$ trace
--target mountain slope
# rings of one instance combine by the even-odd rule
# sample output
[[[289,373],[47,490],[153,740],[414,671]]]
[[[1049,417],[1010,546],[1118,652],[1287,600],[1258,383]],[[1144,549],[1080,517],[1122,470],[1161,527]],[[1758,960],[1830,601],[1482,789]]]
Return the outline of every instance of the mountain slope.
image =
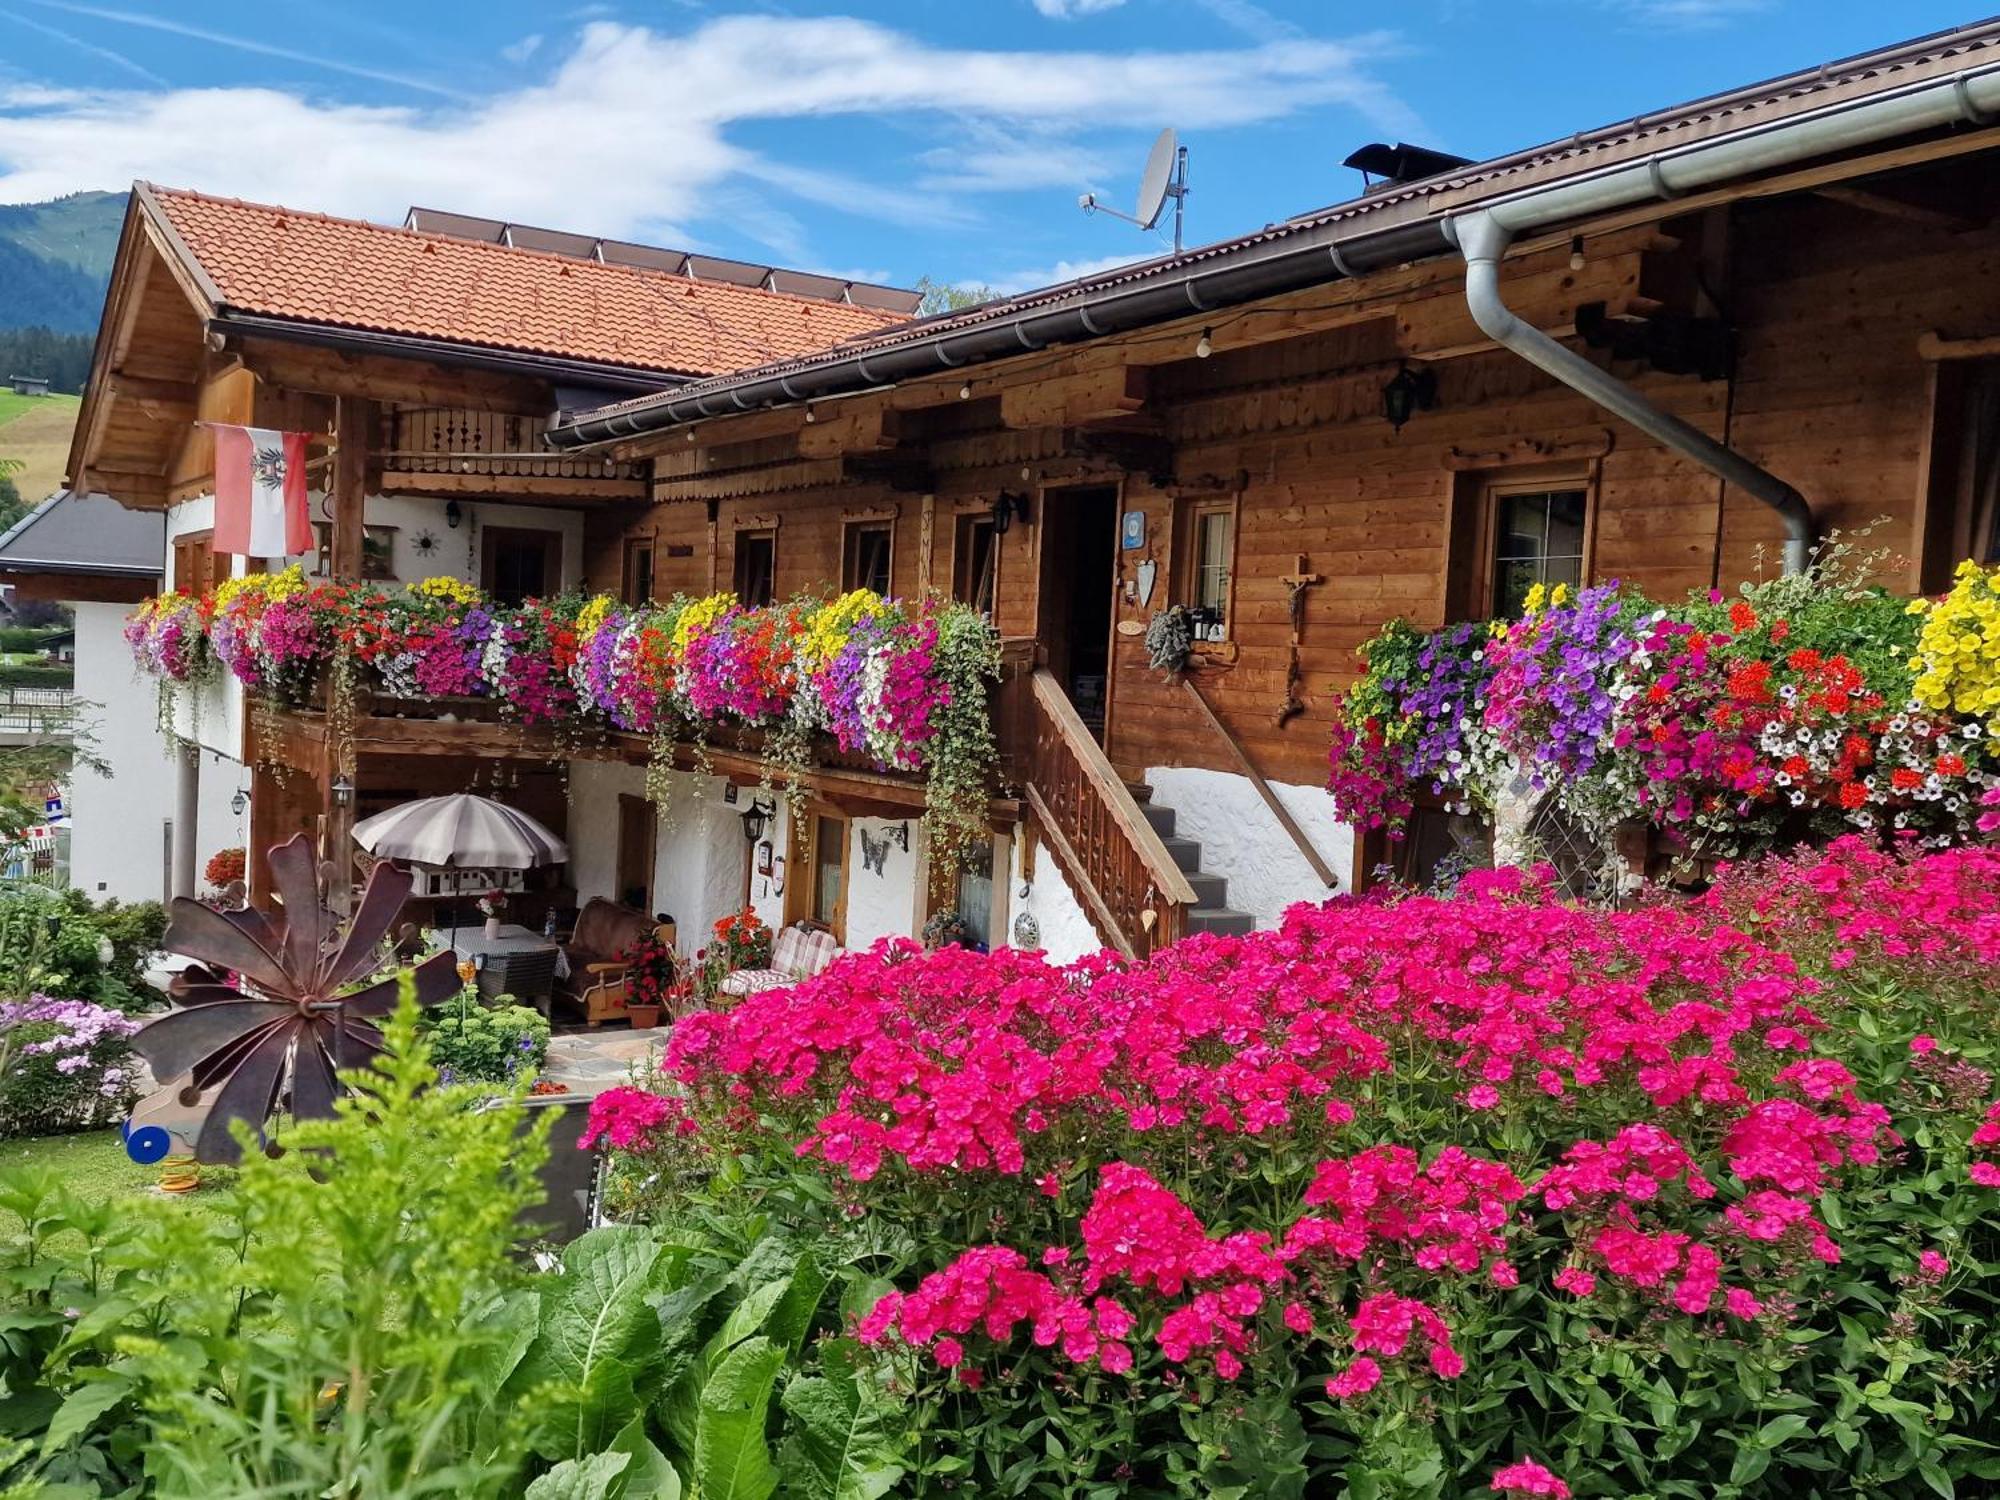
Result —
[[[39,203],[0,205],[0,329],[46,327],[64,333],[91,333],[97,325],[127,199],[124,193],[85,192]]]

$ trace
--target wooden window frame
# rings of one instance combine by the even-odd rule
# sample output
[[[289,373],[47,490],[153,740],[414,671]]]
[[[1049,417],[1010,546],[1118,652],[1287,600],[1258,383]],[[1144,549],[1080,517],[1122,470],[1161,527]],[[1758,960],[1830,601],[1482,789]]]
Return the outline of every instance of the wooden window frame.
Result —
[[[868,517],[845,520],[842,525],[841,552],[841,587],[843,593],[871,586],[857,577],[860,559],[859,540],[864,533],[881,532],[887,539],[887,561],[885,586],[878,592],[886,598],[892,594],[894,587],[896,529],[893,517]]]
[[[1197,637],[1193,646],[1222,649],[1234,641],[1236,632],[1235,609],[1238,593],[1239,560],[1242,544],[1242,520],[1241,495],[1235,493],[1180,500],[1174,518],[1174,552],[1176,563],[1172,597],[1190,610],[1198,606],[1197,590],[1201,564],[1199,549],[1202,520],[1208,516],[1227,515],[1230,523],[1229,565],[1220,635]]]
[[[1454,475],[1453,522],[1449,535],[1444,619],[1449,623],[1492,618],[1495,611],[1500,501],[1506,497],[1568,490],[1581,491],[1585,499],[1579,587],[1588,587],[1595,581],[1595,558],[1600,517],[1601,465],[1595,462],[1582,466],[1572,464],[1517,467],[1461,472]]]
[[[618,809],[614,851],[614,890],[612,899],[619,905],[625,904],[623,881],[627,853],[625,839],[629,819],[642,815],[647,819],[648,841],[644,869],[644,903],[640,910],[652,916],[659,851],[659,822],[657,810],[646,797],[622,792],[618,797]]]
[[[636,607],[652,603],[656,597],[658,574],[657,568],[658,552],[655,539],[650,536],[639,538],[627,538],[622,545],[620,597],[627,606]],[[639,589],[638,566],[641,557],[645,563],[645,590]]]
[[[178,592],[200,595],[211,591],[220,580],[216,573],[218,556],[213,547],[213,528],[207,528],[183,533],[173,538],[171,545],[174,570],[172,588]],[[189,574],[198,571],[207,576],[191,580]],[[203,565],[198,568],[194,566],[195,559],[201,559]]]
[[[1985,380],[2000,381],[2000,356],[1931,358],[1926,361],[1927,410],[1918,463],[1919,490],[1910,553],[1909,589],[1918,594],[1937,594],[1949,589],[1957,562],[1977,555],[1979,541],[1973,536],[1977,499],[1969,493],[1975,476],[1965,471],[1971,434],[1967,431],[1968,409],[1976,388]]]
[[[768,541],[770,548],[770,597],[759,604],[775,604],[778,598],[778,560],[777,556],[778,530],[775,526],[759,526],[740,527],[733,532],[731,563],[731,577],[732,587],[739,600],[748,607],[753,605],[744,586],[743,567],[746,541]]]
[[[983,615],[990,620],[997,616],[1002,562],[1002,540],[992,514],[983,508],[957,512],[952,519],[952,544],[950,594],[953,600],[977,609],[976,600],[972,597],[968,575],[972,560],[971,538],[982,525],[991,535],[988,553],[990,572],[989,600]]]
[[[849,815],[815,800],[808,802],[800,819],[787,814],[789,827],[786,850],[785,924],[817,921],[820,869],[820,822],[825,819],[840,826],[840,893],[829,928],[838,943],[845,944],[846,924],[851,887],[852,820]],[[799,835],[799,822],[804,821],[811,832],[803,841]],[[805,854],[803,871],[798,856]]]
[[[506,526],[486,525],[481,530],[480,588],[492,594],[494,567],[501,538],[541,538],[545,549],[544,586],[541,595],[528,597],[544,597],[560,593],[562,589],[565,560],[564,538],[561,530],[543,527]]]

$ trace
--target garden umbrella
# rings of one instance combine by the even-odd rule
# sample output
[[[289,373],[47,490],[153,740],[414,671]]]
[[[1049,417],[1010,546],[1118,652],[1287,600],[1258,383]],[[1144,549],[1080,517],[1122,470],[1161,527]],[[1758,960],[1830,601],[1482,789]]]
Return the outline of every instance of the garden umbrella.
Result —
[[[568,845],[533,817],[489,798],[463,793],[416,800],[370,817],[353,827],[354,840],[375,856],[433,866],[478,869],[528,869],[568,862]]]

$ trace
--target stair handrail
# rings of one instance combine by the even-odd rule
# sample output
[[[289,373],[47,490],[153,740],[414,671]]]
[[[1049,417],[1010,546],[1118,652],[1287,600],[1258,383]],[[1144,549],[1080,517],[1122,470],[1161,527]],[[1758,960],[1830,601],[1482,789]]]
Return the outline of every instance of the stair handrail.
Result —
[[[1221,739],[1240,769],[1258,793],[1315,873],[1329,889],[1339,889],[1338,878],[1285,805],[1252,761],[1240,743],[1215,711],[1192,677],[1182,676],[1182,684],[1207,722]]]

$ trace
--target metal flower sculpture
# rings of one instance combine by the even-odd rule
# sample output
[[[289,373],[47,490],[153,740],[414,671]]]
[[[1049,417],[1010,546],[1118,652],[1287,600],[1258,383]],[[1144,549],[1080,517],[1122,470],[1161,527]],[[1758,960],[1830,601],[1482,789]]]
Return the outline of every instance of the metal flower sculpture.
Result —
[[[218,911],[185,897],[172,901],[164,947],[208,966],[190,971],[173,995],[179,1007],[143,1026],[132,1042],[163,1087],[134,1114],[175,1120],[174,1133],[190,1138],[198,1161],[232,1163],[240,1153],[230,1125],[240,1119],[257,1132],[283,1101],[295,1118],[331,1115],[338,1088],[337,1069],[364,1065],[383,1049],[382,1035],[372,1020],[393,1010],[399,983],[394,975],[344,994],[342,988],[380,968],[385,939],[411,890],[412,876],[385,863],[374,867],[346,924],[324,904],[321,872],[303,834],[272,851],[268,862],[284,911],[273,917],[249,908]],[[413,970],[419,1004],[434,1004],[459,990],[454,955],[445,951]]]

